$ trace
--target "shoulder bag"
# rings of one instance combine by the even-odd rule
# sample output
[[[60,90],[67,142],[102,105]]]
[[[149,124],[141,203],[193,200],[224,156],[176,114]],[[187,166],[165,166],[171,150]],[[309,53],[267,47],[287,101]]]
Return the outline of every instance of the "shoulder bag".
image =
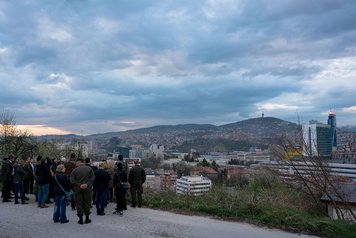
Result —
[[[58,181],[56,177],[56,175],[54,176],[55,180],[61,189],[65,194],[67,201],[70,201],[72,199],[74,192],[72,190],[66,191],[64,189]]]

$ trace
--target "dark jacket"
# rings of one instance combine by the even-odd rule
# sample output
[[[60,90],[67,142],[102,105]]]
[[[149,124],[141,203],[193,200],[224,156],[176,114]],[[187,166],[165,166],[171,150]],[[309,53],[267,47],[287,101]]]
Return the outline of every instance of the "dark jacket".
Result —
[[[49,184],[51,183],[52,177],[50,172],[50,168],[46,163],[42,162],[41,164],[37,165],[36,172],[35,171],[36,177],[36,181],[38,185],[42,185]]]
[[[67,161],[64,163],[65,169],[65,174],[69,177],[70,177],[72,172],[75,168],[76,166],[75,162],[71,161]]]
[[[23,165],[16,164],[14,167],[14,171],[13,182],[16,183],[22,182],[24,179],[26,174],[22,166]]]
[[[34,170],[31,165],[32,164],[25,164],[24,167],[23,167],[26,174],[25,179],[30,180],[28,181],[32,181],[34,178]]]
[[[95,176],[93,170],[89,167],[84,165],[84,164],[77,167],[72,171],[70,179],[71,183],[73,186],[78,188],[82,184],[87,184],[89,189],[91,189],[93,185],[94,179],[95,181]]]
[[[59,183],[63,188],[64,190],[68,192],[70,189],[70,181],[67,175],[62,172],[57,172],[55,175],[57,181],[53,178],[54,188],[54,196],[64,196],[65,194],[58,184]],[[58,181],[58,183],[56,182]]]
[[[96,189],[101,190],[107,189],[109,187],[109,183],[111,178],[109,173],[106,170],[102,169],[97,169],[94,174],[95,174],[95,178],[94,185]]]
[[[113,181],[114,185],[114,186],[118,186],[119,182],[124,183],[128,181],[127,174],[125,171],[126,170],[121,169],[117,169],[114,175]]]
[[[120,160],[116,162],[115,165],[115,172],[119,171],[117,170],[123,171],[127,176],[128,172],[128,164],[124,161],[120,161]]]
[[[3,160],[1,170],[2,181],[4,182],[7,181],[12,181],[13,177],[12,175],[13,169],[13,165],[11,161],[7,159],[5,160]]]
[[[117,196],[124,196],[126,193],[128,189],[127,180],[128,182],[127,173],[125,172],[124,165],[122,164],[118,164],[116,171],[114,175],[113,182],[114,188],[115,186]]]
[[[85,163],[85,166],[88,166],[92,168],[93,172],[95,172],[98,168],[97,167],[92,165],[89,163]]]
[[[129,183],[132,185],[142,185],[146,180],[146,175],[145,171],[140,165],[136,164],[133,168],[132,167],[129,173]]]

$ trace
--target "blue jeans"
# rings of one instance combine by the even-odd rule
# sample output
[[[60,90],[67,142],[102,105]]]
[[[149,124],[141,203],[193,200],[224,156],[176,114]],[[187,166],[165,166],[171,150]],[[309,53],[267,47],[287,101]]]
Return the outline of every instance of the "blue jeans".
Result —
[[[66,196],[62,195],[64,196],[55,196],[55,201],[53,217],[53,221],[56,222],[61,221],[59,222],[64,222],[67,220],[66,213],[66,207],[67,201]]]
[[[106,207],[107,203],[108,189],[97,189],[96,192],[96,208],[99,213],[104,212],[104,208]]]
[[[45,184],[43,185],[38,185],[38,205],[40,206],[45,205],[45,203],[47,199],[49,191],[49,184]]]
[[[16,183],[14,183],[15,189],[15,202],[17,202],[19,197],[19,192],[20,194],[21,203],[22,202],[24,202],[25,194],[24,195],[23,181]]]

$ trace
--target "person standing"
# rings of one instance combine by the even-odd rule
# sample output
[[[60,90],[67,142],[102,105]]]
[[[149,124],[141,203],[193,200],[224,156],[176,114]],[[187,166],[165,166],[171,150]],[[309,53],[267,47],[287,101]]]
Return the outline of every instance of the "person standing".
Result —
[[[70,180],[71,172],[75,169],[76,165],[76,155],[75,153],[71,153],[70,156],[70,158],[65,160],[64,164],[65,168],[65,173]],[[70,202],[71,207],[74,212],[75,209],[75,205],[76,207],[75,200],[75,193],[74,195],[69,202]],[[71,189],[74,191],[74,187],[72,185]]]
[[[126,195],[128,188],[127,178],[127,174],[124,168],[124,164],[122,163],[117,163],[116,169],[116,173],[114,175],[113,181],[115,190],[116,202],[116,209],[114,213],[112,214],[117,214],[121,216],[123,215],[123,210],[127,210],[126,199]]]
[[[114,166],[115,168],[115,164],[110,161],[110,162],[105,161],[104,163],[105,165],[105,169],[109,174],[110,175],[110,179],[107,192],[107,205],[109,202],[113,202],[113,196],[114,190],[113,179],[115,171]]]
[[[139,165],[139,161],[135,160],[134,162],[135,166],[130,170],[129,175],[129,181],[131,193],[131,207],[136,207],[137,204],[139,208],[142,206],[142,197],[143,189],[142,185],[146,180],[146,174],[144,169]]]
[[[118,165],[121,163],[123,166],[123,172],[127,174],[126,175],[128,174],[128,166],[127,162],[125,162],[123,157],[122,155],[118,155],[118,160],[115,165],[115,169],[118,169]]]
[[[78,158],[76,161],[77,167],[72,171],[70,179],[71,183],[74,187],[75,198],[77,213],[79,219],[78,223],[83,225],[83,212],[85,215],[85,219],[84,223],[89,223],[92,221],[88,218],[90,214],[92,186],[95,179],[95,176],[93,171],[89,166],[85,166],[83,162],[85,161],[81,158]]]
[[[12,155],[11,154],[8,158],[4,158],[3,161],[1,169],[2,183],[3,183],[2,190],[2,195],[3,199],[2,202],[11,202],[10,198],[11,196],[11,192],[13,180],[13,165],[16,160],[16,158]]]
[[[85,160],[85,165],[91,167],[94,173],[95,173],[95,172],[97,169],[97,167],[91,164],[91,160],[88,156]],[[95,182],[92,189],[93,193],[92,191],[92,197],[93,205],[97,203],[95,203],[96,197],[96,193]]]
[[[21,160],[14,164],[14,173],[13,177],[15,192],[14,190],[15,196],[15,204],[19,204],[18,199],[20,194],[21,203],[23,204],[27,204],[25,201],[25,196],[23,182],[26,174],[23,168],[24,162],[25,161]]]
[[[65,168],[63,164],[57,166],[56,170],[56,174],[54,176],[54,195],[55,203],[54,208],[53,219],[54,223],[60,222],[61,223],[65,223],[69,222],[69,221],[66,216],[66,210],[67,200],[65,192],[69,192],[70,190],[70,182],[68,177],[65,173]]]
[[[30,159],[27,159],[24,166],[24,171],[25,169],[26,174],[24,182],[24,188],[25,194],[33,194],[34,182],[35,177],[33,160],[29,158]]]
[[[49,191],[49,187],[52,179],[50,168],[47,164],[47,159],[40,157],[41,161],[39,165],[37,167],[35,173],[37,178],[36,182],[38,186],[38,198],[37,196],[38,207],[43,208],[49,207],[45,204],[47,200]]]
[[[56,172],[56,168],[57,166],[54,159],[51,159],[47,157],[47,166],[49,167],[51,176],[53,178]],[[49,186],[49,191],[48,196],[46,202],[48,204],[52,204],[51,198],[55,199],[54,198],[54,183],[53,179],[51,179]]]
[[[76,165],[76,155],[75,153],[71,153],[70,156],[71,157],[64,162],[65,169],[66,167],[65,172],[65,174],[69,177],[70,177],[73,170],[75,169]]]
[[[96,190],[96,203],[97,215],[105,215],[104,210],[107,204],[107,197],[109,184],[110,180],[111,180],[110,175],[104,168],[104,163],[100,163],[98,168],[95,172],[95,177],[94,186]]]

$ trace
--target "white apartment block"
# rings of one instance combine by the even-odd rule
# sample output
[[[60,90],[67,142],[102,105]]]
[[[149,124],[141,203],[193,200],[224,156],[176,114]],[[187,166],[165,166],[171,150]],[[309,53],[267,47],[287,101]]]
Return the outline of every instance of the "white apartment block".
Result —
[[[201,195],[209,191],[212,185],[212,184],[211,180],[205,177],[201,176],[184,176],[179,179],[177,179],[176,184],[176,194],[181,194],[186,195],[184,194],[197,195]]]

